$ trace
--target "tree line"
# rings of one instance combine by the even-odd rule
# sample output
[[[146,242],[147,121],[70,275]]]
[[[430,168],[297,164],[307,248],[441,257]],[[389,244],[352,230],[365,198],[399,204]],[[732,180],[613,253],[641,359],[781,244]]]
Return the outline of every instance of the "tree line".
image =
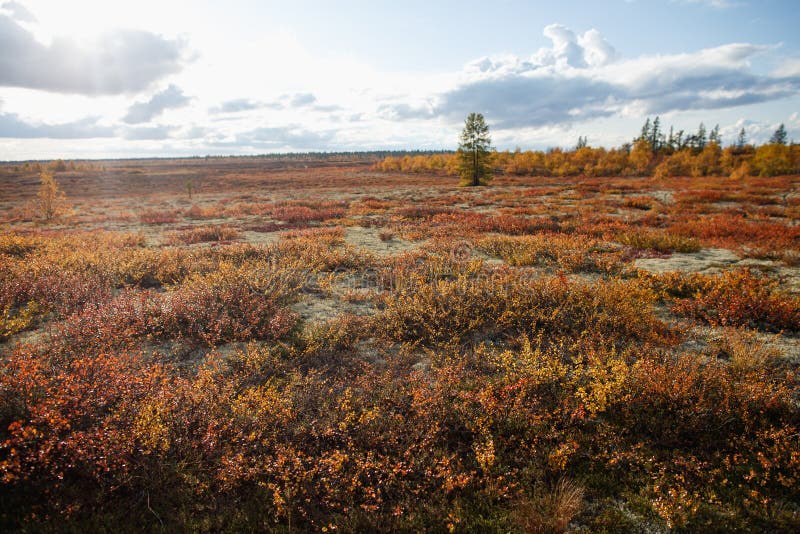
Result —
[[[494,172],[512,175],[547,176],[618,176],[622,175],[663,177],[682,176],[742,176],[751,175],[770,176],[800,173],[800,145],[790,142],[784,125],[780,125],[766,144],[758,146],[748,141],[746,130],[742,128],[733,142],[724,147],[718,124],[709,131],[702,122],[696,132],[662,128],[660,118],[648,118],[637,137],[619,147],[609,149],[589,146],[587,137],[580,136],[574,149],[555,148],[544,151],[523,151],[518,148],[513,151],[492,151],[488,162]],[[456,176],[463,165],[458,152],[424,155],[388,156],[377,163],[375,169],[386,172],[437,173]]]

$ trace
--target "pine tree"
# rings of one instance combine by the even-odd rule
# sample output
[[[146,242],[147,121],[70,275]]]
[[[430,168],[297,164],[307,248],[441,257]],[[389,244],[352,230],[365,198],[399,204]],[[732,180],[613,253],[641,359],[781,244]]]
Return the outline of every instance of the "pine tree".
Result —
[[[489,129],[482,114],[472,112],[466,119],[464,128],[461,134],[458,151],[459,163],[459,173],[462,179],[461,184],[471,186],[485,185],[492,179],[490,166],[491,152],[491,140],[489,134]]]
[[[747,142],[746,132],[744,127],[742,127],[739,133],[737,138],[736,145],[735,145],[737,149],[743,149]]]
[[[720,130],[719,124],[717,124],[712,130],[709,135],[709,142],[714,143],[721,145],[721,141]]]
[[[700,150],[704,149],[707,143],[707,137],[705,124],[701,122],[699,126],[698,131],[696,135],[696,148],[700,149]]]
[[[640,136],[638,138],[634,139],[634,143],[640,140],[644,140],[649,142],[651,133],[651,124],[650,119],[651,118],[647,117],[646,121],[642,128]]]
[[[660,145],[661,134],[660,129],[660,118],[661,117],[657,116],[652,123],[652,127],[649,138],[647,139],[651,146],[654,154],[655,154],[659,151]]]
[[[769,143],[773,144],[786,145],[788,136],[785,127],[783,123],[781,123],[778,128],[773,134],[769,141]]]

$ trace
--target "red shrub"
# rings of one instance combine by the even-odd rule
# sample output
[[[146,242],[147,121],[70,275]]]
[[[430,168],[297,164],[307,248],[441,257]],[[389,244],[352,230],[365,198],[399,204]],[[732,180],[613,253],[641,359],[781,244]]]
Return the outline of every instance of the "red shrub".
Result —
[[[672,224],[671,231],[689,237],[695,237],[714,245],[731,248],[737,248],[745,246],[768,251],[781,250],[787,248],[800,248],[800,226],[791,226],[767,220],[749,220],[740,215],[723,214],[701,218],[695,218]]]
[[[776,283],[765,277],[757,276],[747,269],[742,271],[726,272],[718,276],[709,276],[695,275],[694,285],[699,288],[693,297],[679,299],[672,308],[678,313],[701,319],[709,324],[723,326],[744,326],[772,331],[786,330],[791,331],[800,331],[800,299],[779,291]]]
[[[143,211],[140,215],[140,221],[144,224],[156,225],[173,223],[178,221],[179,215],[178,210],[159,210],[150,209]]]
[[[111,282],[108,277],[93,273],[67,271],[53,266],[49,266],[39,270],[21,270],[11,279],[0,278],[0,309],[21,306],[33,301],[45,310],[55,313],[56,317],[64,317],[83,308],[86,303],[107,301],[111,294]]]
[[[151,393],[165,377],[161,367],[138,354],[95,354],[75,355],[56,364],[30,346],[25,346],[13,352],[4,362],[0,379],[0,421],[5,439],[0,446],[0,472],[6,485],[29,480],[48,491],[84,478],[120,483],[126,479],[132,463],[133,446],[128,437],[134,413],[134,402],[143,396]]]
[[[274,205],[266,212],[269,216],[287,223],[306,223],[314,221],[323,221],[343,217],[346,213],[346,204],[339,202],[323,202],[319,203],[303,203],[281,204]]]

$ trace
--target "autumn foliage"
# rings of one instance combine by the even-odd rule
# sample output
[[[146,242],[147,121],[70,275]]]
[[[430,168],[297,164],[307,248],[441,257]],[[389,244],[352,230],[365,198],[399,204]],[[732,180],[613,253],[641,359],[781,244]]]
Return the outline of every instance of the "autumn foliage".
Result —
[[[457,188],[418,176],[384,185],[367,165],[344,169],[320,190],[303,183],[282,195],[262,176],[221,200],[201,188],[189,203],[178,184],[174,193],[107,204],[71,193],[81,210],[64,216],[60,228],[13,218],[0,235],[0,524],[4,531],[382,531],[482,532],[797,531],[800,527],[800,405],[796,352],[800,323],[796,270],[800,245],[797,177],[665,177],[659,182],[629,177],[549,179],[497,176],[491,188]],[[522,152],[509,160],[528,158],[546,167],[548,159]]]
[[[491,166],[498,171],[512,176],[549,176],[566,177],[573,176],[610,177],[623,175],[632,176],[651,176],[658,179],[683,176],[701,177],[706,176],[730,176],[738,178],[749,175],[758,176],[772,176],[796,174],[800,171],[800,145],[767,144],[756,147],[751,145],[722,147],[718,142],[710,142],[701,148],[688,146],[677,149],[656,149],[647,140],[641,139],[630,144],[610,149],[585,146],[573,149],[552,148],[546,151],[497,151],[492,153]],[[457,176],[459,161],[457,154],[432,154],[409,156],[389,156],[375,164],[375,169],[384,172],[433,173]]]

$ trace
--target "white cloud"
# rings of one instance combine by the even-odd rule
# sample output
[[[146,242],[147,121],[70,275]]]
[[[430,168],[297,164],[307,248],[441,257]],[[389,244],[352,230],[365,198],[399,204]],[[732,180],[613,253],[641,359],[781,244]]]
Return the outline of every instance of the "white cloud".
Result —
[[[800,57],[796,57],[794,58],[790,58],[785,60],[777,67],[773,73],[774,76],[783,77],[800,77]]]
[[[1,4],[0,8],[8,11],[13,19],[22,22],[35,22],[36,18],[27,8],[18,2],[14,1],[8,1]]]
[[[122,137],[127,140],[164,140],[170,138],[171,133],[178,129],[176,126],[162,125],[158,125],[154,126],[134,127],[127,127],[122,130]]]
[[[253,99],[241,98],[234,99],[225,101],[220,104],[209,109],[209,114],[221,114],[236,113],[254,110],[263,107],[264,104]]]
[[[294,95],[293,95],[290,101],[290,105],[293,107],[300,107],[312,105],[316,102],[316,98],[313,94],[309,93],[299,93]]]
[[[689,53],[647,56],[621,60],[615,50],[597,30],[590,30],[579,36],[563,25],[546,26],[544,33],[552,42],[552,46],[538,50],[529,59],[506,55],[482,58],[466,65],[459,84],[424,101],[404,99],[382,105],[379,111],[389,119],[421,119],[439,117],[455,122],[472,111],[482,111],[497,128],[539,127],[556,124],[567,124],[610,116],[636,116],[700,109],[719,109],[776,100],[800,94],[800,76],[758,75],[751,69],[751,61],[758,55],[770,51],[771,47],[742,43],[735,43]]]
[[[220,40],[216,24],[203,28],[183,26],[181,8],[165,4],[163,17],[145,16],[145,10],[119,6],[124,15],[108,15],[116,9],[97,3],[107,25],[94,27],[55,1],[36,13],[42,22],[23,24],[9,15],[9,7],[0,11],[16,34],[0,31],[0,87],[9,76],[5,43],[26,43],[23,52],[35,49],[54,56],[56,50],[75,64],[58,67],[72,73],[56,85],[54,73],[38,80],[27,65],[25,83],[1,89],[10,112],[0,115],[0,159],[36,153],[34,147],[20,152],[21,143],[8,138],[26,139],[25,146],[80,152],[81,145],[86,154],[163,154],[246,153],[275,151],[453,147],[464,117],[470,110],[485,113],[498,144],[530,146],[573,145],[578,135],[590,135],[592,143],[616,144],[628,140],[647,114],[673,115],[662,119],[696,125],[699,121],[733,123],[740,113],[772,114],[786,102],[779,99],[800,95],[800,64],[792,59],[765,75],[763,65],[771,65],[773,48],[742,42],[680,54],[624,56],[597,30],[577,31],[555,23],[543,29],[551,44],[528,54],[489,55],[449,71],[398,71],[363,61],[333,47],[316,50],[289,26],[266,25],[256,33],[232,32]],[[107,36],[117,36],[123,49],[129,45],[127,34],[106,29],[127,21],[149,30],[137,32],[153,40],[152,53],[139,49],[102,66]],[[172,35],[173,28],[189,32],[192,49],[202,51],[194,61],[186,62],[187,39],[170,41],[158,34]],[[106,79],[126,62],[147,72],[111,83]],[[66,27],[82,38],[102,29],[106,34],[92,38],[101,48],[75,38],[53,37]],[[163,68],[148,66],[147,57],[164,58],[164,50],[176,52]],[[65,140],[61,146],[46,139],[51,135]],[[771,101],[769,107],[737,107]]]
[[[142,102],[136,102],[130,106],[127,113],[123,119],[123,121],[129,124],[135,124],[147,122],[160,115],[167,109],[179,108],[187,105],[192,99],[185,95],[181,89],[173,84],[171,84],[165,89],[152,96],[149,100]]]
[[[236,134],[233,139],[226,139],[211,143],[218,148],[227,148],[238,149],[247,148],[255,150],[280,150],[284,151],[293,150],[297,151],[326,150],[333,148],[331,144],[336,136],[336,132],[332,130],[322,131],[314,131],[297,124],[292,125],[262,127]]]
[[[185,43],[179,40],[170,40],[150,32],[134,30],[118,30],[107,33],[87,42],[68,37],[55,37],[49,45],[39,42],[31,31],[20,23],[26,12],[18,10],[14,3],[5,3],[6,10],[15,9],[12,15],[0,14],[0,86],[28,88],[54,92],[91,95],[117,94],[141,91],[157,80],[180,71],[186,60],[184,56]]]
[[[736,140],[741,129],[745,129],[747,142],[751,143],[760,144],[767,143],[771,137],[781,124],[784,124],[790,140],[800,140],[800,121],[796,112],[790,115],[786,120],[776,121],[753,120],[749,119],[741,118],[731,124],[723,126],[720,129],[724,142],[732,142]]]
[[[26,139],[39,138],[62,139],[81,139],[111,137],[115,135],[114,129],[108,126],[98,125],[98,117],[88,117],[75,121],[63,123],[41,123],[26,121],[14,113],[0,113],[0,138],[9,138]]]
[[[578,38],[578,45],[582,48],[585,62],[590,66],[596,67],[605,65],[610,63],[617,59],[618,55],[615,49],[602,36],[598,30],[594,29],[590,29]]]

